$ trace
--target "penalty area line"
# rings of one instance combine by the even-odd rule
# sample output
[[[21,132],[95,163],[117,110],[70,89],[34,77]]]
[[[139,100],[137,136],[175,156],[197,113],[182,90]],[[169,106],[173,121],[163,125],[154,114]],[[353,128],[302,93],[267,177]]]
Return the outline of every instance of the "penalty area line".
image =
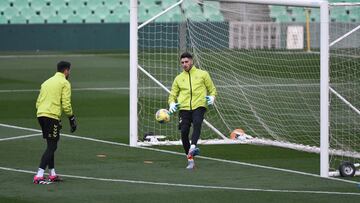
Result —
[[[0,142],[3,141],[13,140],[25,138],[37,136],[42,135],[42,133],[35,133],[37,134],[33,134],[18,136],[14,137],[2,138],[1,137]]]
[[[349,183],[354,184],[360,184],[359,182],[331,177],[321,177],[320,175],[314,174],[298,171],[267,166],[237,161],[223,159],[201,156],[196,156],[201,159],[214,161],[238,165],[248,166],[257,168],[261,168],[271,170],[284,172],[289,173],[302,175],[309,176],[317,178],[321,178],[336,181]],[[73,135],[61,133],[62,136],[71,138],[91,141],[95,142],[108,144],[113,145],[128,147],[131,147],[131,146],[127,144],[109,141],[92,138]],[[184,154],[179,152],[165,150],[154,148],[143,147],[135,146],[137,147],[133,147],[134,148],[142,149],[159,152],[184,156]],[[26,130],[34,132],[40,132],[42,131],[36,129],[30,128],[21,127],[12,125],[4,124],[0,123],[0,126],[17,129]]]
[[[148,185],[167,186],[175,187],[192,188],[204,189],[223,190],[241,191],[248,192],[261,192],[284,193],[293,193],[314,194],[337,195],[347,195],[360,196],[360,193],[344,192],[323,191],[291,190],[272,189],[250,188],[235,187],[221,186],[207,185],[185,184],[177,183],[159,182],[155,182],[139,180],[115,179],[106,178],[102,178],[83,176],[69,175],[63,174],[59,174],[60,176],[65,177],[77,179],[88,180],[98,181],[111,182],[125,183],[136,184]],[[37,172],[27,170],[17,169],[5,167],[0,167],[0,170],[23,173],[31,174],[35,174]]]

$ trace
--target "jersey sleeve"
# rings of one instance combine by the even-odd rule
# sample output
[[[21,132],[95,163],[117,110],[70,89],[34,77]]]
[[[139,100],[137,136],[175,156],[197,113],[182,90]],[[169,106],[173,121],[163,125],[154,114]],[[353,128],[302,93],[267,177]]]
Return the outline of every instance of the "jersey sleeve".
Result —
[[[215,86],[211,78],[209,73],[207,72],[206,71],[205,78],[205,85],[209,94],[207,94],[215,97],[217,96],[217,91]]]
[[[40,92],[36,101],[36,109],[38,109],[40,105],[41,101],[43,97],[43,95],[42,97],[43,91],[41,87]]]
[[[172,102],[176,102],[179,92],[179,87],[177,83],[177,78],[175,78],[175,80],[173,82],[170,94],[169,93],[168,104],[174,103]]]
[[[62,92],[62,96],[61,100],[62,104],[62,108],[65,114],[69,117],[73,115],[72,105],[71,104],[71,86],[69,82],[66,82],[63,88]]]

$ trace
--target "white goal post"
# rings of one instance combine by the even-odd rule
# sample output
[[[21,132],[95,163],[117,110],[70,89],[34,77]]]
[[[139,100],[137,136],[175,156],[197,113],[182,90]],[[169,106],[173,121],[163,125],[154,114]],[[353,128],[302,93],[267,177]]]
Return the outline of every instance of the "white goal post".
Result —
[[[247,57],[251,58],[250,50],[261,59],[264,49],[270,52],[274,49],[276,53],[282,54],[281,49],[286,46],[283,41],[276,41],[274,46],[270,40],[274,38],[271,34],[271,29],[279,36],[285,32],[283,28],[268,22],[259,22],[256,26],[240,22],[229,22],[228,28],[223,28],[223,23],[202,23],[195,19],[185,20],[184,24],[174,25],[166,22],[161,29],[157,24],[157,20],[180,6],[184,7],[187,0],[180,0],[162,11],[139,24],[138,19],[138,0],[130,0],[130,116],[129,120],[130,128],[129,136],[130,146],[138,146],[144,132],[148,132],[156,138],[162,139],[164,136],[155,132],[151,129],[161,128],[159,132],[167,132],[164,126],[158,125],[151,117],[154,113],[154,108],[167,108],[167,97],[171,83],[177,73],[178,53],[171,51],[176,46],[181,47],[176,51],[183,50],[182,46],[190,46],[193,50],[197,64],[206,66],[214,59],[210,57],[218,52],[224,52],[228,57],[232,57],[234,50],[242,51],[241,55],[237,55],[234,59],[229,59],[228,65],[232,66],[231,60],[237,60],[236,58],[245,57],[242,62],[246,63]],[[306,142],[302,143],[306,151],[320,153],[320,176],[329,177],[329,161],[330,154],[342,155],[348,148],[330,149],[330,93],[354,110],[359,111],[333,88],[330,88],[330,47],[360,28],[355,28],[348,32],[343,34],[330,43],[330,21],[329,10],[331,5],[325,0],[225,0],[231,2],[251,4],[314,8],[319,10],[319,20],[318,46],[314,52],[319,53],[319,85],[311,91],[318,90],[319,101],[316,105],[319,109],[319,116],[313,121],[318,122],[319,134],[318,147],[306,146]],[[237,81],[233,85],[240,87],[234,91],[243,97],[240,102],[250,109],[239,109],[239,111],[250,112],[250,117],[270,135],[271,140],[263,138],[248,139],[248,143],[263,144],[269,144],[277,146],[299,149],[297,144],[277,136],[273,127],[269,127],[269,123],[276,125],[276,120],[269,122],[261,116],[262,111],[268,111],[264,106],[260,111],[258,107],[267,103],[252,105],[252,96],[256,95],[258,90],[248,90],[254,87],[253,83],[241,83]],[[236,142],[227,138],[228,133],[234,126],[224,122],[222,124],[227,131],[217,128],[218,123],[213,124],[214,119],[210,119],[204,123],[210,131],[219,138],[211,140],[203,140],[199,143],[210,143],[214,144],[223,143],[244,143],[243,140]],[[210,26],[220,31],[208,34],[218,34],[220,39],[206,38],[206,36],[196,36],[198,30],[184,36],[179,32],[188,29],[196,29],[190,27],[203,26],[203,28]],[[224,68],[224,72],[220,73],[208,70],[211,75],[213,74],[216,80],[215,84],[221,88],[233,89],[233,86],[224,87],[223,79],[232,75],[226,76],[227,72],[234,70]],[[292,103],[296,95],[308,94],[296,85],[304,85],[300,83],[283,90],[279,90],[279,95],[295,89],[296,93],[288,98],[288,106],[296,105],[296,101]],[[217,120],[242,119],[242,116],[227,116],[228,111],[218,112],[226,106],[220,104],[210,111],[217,115]],[[246,48],[241,48],[241,31],[245,34],[260,32],[263,36],[267,34],[266,38],[253,35],[253,39],[246,38]],[[256,89],[262,82],[269,83],[269,78],[276,77],[280,81],[283,74],[292,74],[286,71],[275,76],[271,74],[268,78],[262,79],[256,83]],[[228,44],[228,47],[219,44],[219,50],[206,44],[198,44],[197,37],[212,44],[221,43]],[[294,26],[287,31],[295,33],[294,38],[287,38],[296,41],[296,32],[304,32],[303,27]],[[150,52],[160,49],[155,42],[157,39],[160,44],[166,44],[165,50],[156,55]],[[158,100],[151,104],[142,104],[143,96],[149,99]],[[256,126],[252,127],[250,120],[247,127],[253,132],[257,132]],[[155,32],[160,29],[171,30],[175,33],[165,34],[161,31]],[[166,79],[159,79],[156,74],[160,70]],[[289,49],[293,47],[298,48],[302,46],[287,43]],[[168,144],[179,144],[179,140],[169,140]],[[145,40],[147,36],[158,36],[161,38]],[[310,81],[316,74],[301,79]],[[139,131],[139,125],[151,130]],[[143,44],[150,45],[142,50],[138,50]],[[230,38],[227,43],[221,40],[226,37]],[[139,84],[139,77],[147,84]],[[293,110],[289,113],[279,112],[285,115],[297,112]],[[186,40],[190,41],[194,44],[186,45]],[[176,128],[176,124],[172,124],[172,132]],[[150,111],[145,116],[141,114],[145,111]],[[202,9],[206,5],[199,1]],[[286,85],[280,82],[274,86]],[[291,50],[287,54],[298,53]],[[296,125],[296,120],[288,122]],[[284,133],[281,128],[279,127],[279,133]],[[149,72],[150,65],[154,72]],[[312,105],[310,101],[304,105]],[[311,113],[312,106],[307,110]],[[254,42],[260,40],[260,45]],[[268,61],[272,55],[267,55]],[[273,106],[275,110],[281,107]],[[228,31],[232,29],[238,33]],[[271,70],[264,70],[265,74]],[[172,42],[179,39],[181,42]],[[276,69],[277,64],[271,67]],[[302,63],[297,65],[302,68]],[[306,122],[306,118],[300,122]],[[259,75],[248,75],[256,77]],[[315,95],[313,91],[309,94]],[[314,60],[311,57],[308,61]],[[261,89],[266,92],[266,88]],[[250,91],[253,95],[248,95]],[[306,95],[303,99],[308,99]],[[224,102],[229,101],[224,98]],[[151,110],[146,109],[151,106]],[[229,97],[233,96],[230,92]]]

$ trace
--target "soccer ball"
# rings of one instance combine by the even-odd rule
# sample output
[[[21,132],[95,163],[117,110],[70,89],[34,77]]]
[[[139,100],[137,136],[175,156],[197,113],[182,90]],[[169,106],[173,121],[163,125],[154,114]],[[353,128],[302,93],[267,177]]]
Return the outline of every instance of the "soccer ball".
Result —
[[[155,115],[156,122],[157,120],[160,123],[166,123],[170,121],[170,117],[169,113],[167,109],[161,109],[157,111]]]

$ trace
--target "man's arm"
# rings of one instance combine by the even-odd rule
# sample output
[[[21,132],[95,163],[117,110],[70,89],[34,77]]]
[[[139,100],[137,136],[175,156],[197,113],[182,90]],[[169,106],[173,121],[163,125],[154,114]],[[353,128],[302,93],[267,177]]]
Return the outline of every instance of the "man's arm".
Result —
[[[38,109],[41,101],[42,95],[42,91],[40,88],[40,92],[37,99],[36,104],[36,109]]]
[[[176,78],[175,79],[172,85],[171,91],[169,95],[168,102],[168,104],[175,103],[176,103],[179,92],[179,89]]]
[[[63,87],[62,94],[61,102],[62,104],[62,108],[65,114],[69,117],[73,115],[72,105],[71,104],[71,87],[70,83],[65,83],[65,86]]]
[[[69,118],[70,126],[71,127],[70,131],[73,132],[77,129],[77,123],[74,115],[72,110],[71,99],[71,87],[70,83],[66,82],[62,92],[62,106],[63,110],[68,117]]]
[[[215,86],[208,72],[206,72],[205,77],[205,85],[207,89],[208,93],[208,95],[215,97],[217,96],[217,91]]]
[[[179,90],[180,90],[178,85],[177,82],[176,77],[174,81],[175,82],[173,82],[171,90],[168,101],[169,106],[169,110],[170,114],[171,114],[175,113],[178,109],[179,105],[179,103],[176,103],[179,92]]]

